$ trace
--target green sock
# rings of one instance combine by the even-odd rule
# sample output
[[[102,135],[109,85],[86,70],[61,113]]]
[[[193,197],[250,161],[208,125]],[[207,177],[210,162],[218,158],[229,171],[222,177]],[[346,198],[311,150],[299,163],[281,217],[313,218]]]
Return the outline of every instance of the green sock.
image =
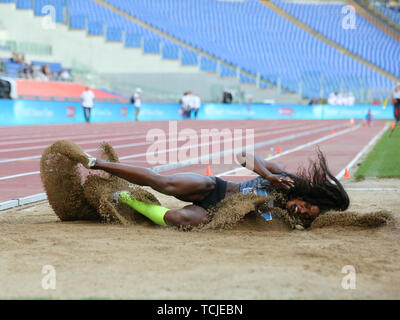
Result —
[[[165,226],[167,225],[164,220],[165,213],[170,210],[166,208],[158,205],[145,203],[135,199],[127,192],[120,192],[120,199],[121,203],[128,205],[135,210],[148,218],[158,225]]]

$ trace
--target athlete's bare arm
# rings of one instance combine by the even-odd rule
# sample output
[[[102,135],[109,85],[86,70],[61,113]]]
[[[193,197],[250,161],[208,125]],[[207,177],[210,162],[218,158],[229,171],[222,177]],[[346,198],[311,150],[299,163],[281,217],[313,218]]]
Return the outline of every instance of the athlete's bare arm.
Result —
[[[268,161],[258,156],[242,151],[236,155],[238,161],[241,165],[263,177],[268,180],[275,185],[276,185],[285,189],[290,189],[293,185],[293,180],[285,175],[284,176],[284,171],[281,166],[276,163]]]

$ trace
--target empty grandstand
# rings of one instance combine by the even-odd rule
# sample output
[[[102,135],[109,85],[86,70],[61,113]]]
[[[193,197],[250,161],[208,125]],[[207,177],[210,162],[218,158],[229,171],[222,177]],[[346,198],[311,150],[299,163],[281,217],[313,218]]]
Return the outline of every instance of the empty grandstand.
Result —
[[[79,80],[95,82],[102,87],[128,95],[131,87],[140,86],[145,87],[150,99],[176,100],[189,83],[194,83],[208,102],[222,97],[222,91],[229,87],[234,88],[238,94],[235,100],[245,102],[249,96],[256,102],[271,98],[277,101],[305,102],[314,97],[325,98],[332,92],[338,91],[353,92],[358,102],[370,102],[377,99],[384,100],[400,76],[400,65],[396,59],[400,54],[400,44],[356,13],[354,29],[343,28],[342,23],[344,16],[342,9],[347,3],[338,1],[333,3],[299,1],[293,2],[277,0],[270,1],[250,0],[241,1],[195,0],[128,0],[0,0],[4,3],[14,3],[18,11],[32,11],[35,17],[50,15],[57,24],[65,28],[61,30],[76,42],[77,49],[70,42],[70,55],[57,48],[62,45],[54,40],[46,42],[53,47],[52,59],[60,61],[49,65],[53,72],[60,72],[64,63],[76,70]],[[18,77],[18,66],[9,64],[6,72]],[[107,61],[100,55],[111,52],[115,58],[114,64]],[[91,57],[84,58],[85,52],[74,54],[79,50],[92,50]],[[80,37],[79,31],[84,32],[85,38]]]

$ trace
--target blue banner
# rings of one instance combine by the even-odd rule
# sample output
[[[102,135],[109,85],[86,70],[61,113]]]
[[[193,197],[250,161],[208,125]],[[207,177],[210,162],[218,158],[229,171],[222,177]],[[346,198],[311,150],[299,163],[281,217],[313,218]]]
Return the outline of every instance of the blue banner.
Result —
[[[204,104],[199,111],[198,118],[206,120],[224,120],[247,119],[293,119],[316,120],[339,119],[364,119],[369,109],[375,119],[393,119],[393,106],[388,106],[384,109],[379,105],[365,105],[343,106],[317,105],[284,105],[248,104]]]
[[[384,109],[379,105],[330,106],[326,105],[276,105],[254,104],[218,104],[208,103],[201,106],[198,115],[199,120],[231,120],[254,119],[304,119],[311,120],[334,119],[364,119],[369,109],[375,119],[393,119],[393,106],[388,106]],[[84,122],[83,110],[79,102],[23,100],[0,100],[0,125],[21,125],[75,123]],[[136,109],[132,104],[112,103],[95,103],[91,116],[91,122],[111,122],[134,121]],[[139,121],[156,121],[177,120],[184,119],[179,111],[180,104],[153,104],[143,103],[140,109]]]

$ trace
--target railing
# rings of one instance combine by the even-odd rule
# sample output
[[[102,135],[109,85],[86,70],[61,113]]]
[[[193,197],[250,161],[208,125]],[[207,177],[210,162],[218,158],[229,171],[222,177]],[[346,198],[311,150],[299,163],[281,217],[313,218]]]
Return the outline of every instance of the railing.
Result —
[[[52,55],[52,46],[50,45],[32,42],[24,42],[9,40],[0,40],[0,49],[7,51],[14,52],[22,53],[23,54],[41,55],[45,55],[49,56]]]

